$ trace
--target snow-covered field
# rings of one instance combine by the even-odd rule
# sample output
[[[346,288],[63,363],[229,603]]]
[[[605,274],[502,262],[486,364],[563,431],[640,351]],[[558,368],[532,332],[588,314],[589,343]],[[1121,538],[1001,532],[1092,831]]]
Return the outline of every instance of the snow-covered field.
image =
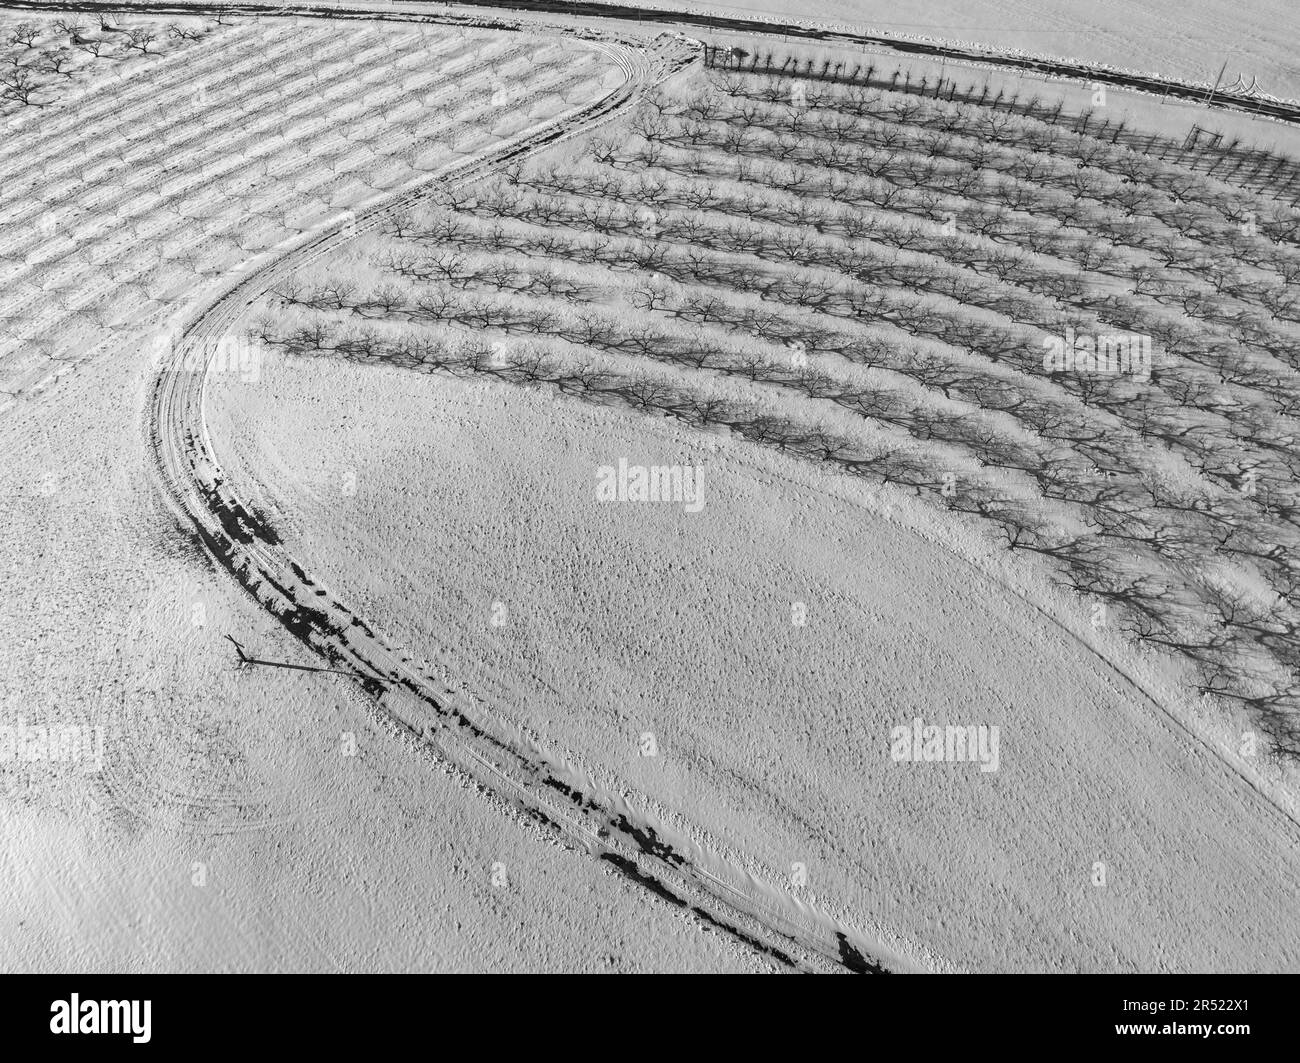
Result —
[[[17,396],[105,348],[105,336],[136,326],[144,338],[181,312],[198,287],[217,284],[239,265],[325,223],[345,220],[372,200],[392,194],[444,163],[568,108],[618,79],[590,51],[464,30],[441,32],[401,24],[342,25],[310,20],[276,19],[200,26],[202,38],[158,55],[127,51],[101,76],[96,65],[64,82],[45,80],[30,106],[11,111],[0,159],[7,176],[0,198],[6,212],[0,244],[4,272],[0,311],[7,325],[0,353],[0,392]],[[35,47],[57,51],[63,33],[47,20]],[[10,45],[19,62],[34,66],[24,45]],[[6,15],[9,27],[32,24]]]
[[[737,855],[754,874],[898,946],[918,963],[978,970],[1293,969],[1300,960],[1300,931],[1286,915],[1300,878],[1292,823],[1252,786],[1252,768],[1191,736],[1176,723],[1195,712],[1170,681],[1117,640],[1099,637],[1046,577],[938,521],[901,493],[871,492],[741,444],[714,448],[693,432],[540,394],[364,367],[270,360],[256,388],[226,377],[212,396],[211,429],[232,476],[251,486],[296,555],[313,559],[318,576],[410,652],[437,662],[587,770],[620,780],[661,817],[690,819],[705,846]],[[926,723],[999,724],[998,771],[981,772],[978,764],[904,764],[890,759],[890,729],[919,717]],[[596,498],[596,468],[629,462],[701,466],[703,507],[601,503]],[[1094,884],[1094,863],[1107,865],[1107,887]],[[806,625],[791,622],[794,602],[806,606]]]
[[[1253,79],[1261,90],[1281,98],[1300,98],[1300,32],[1295,23],[1293,6],[1286,0],[1268,0],[1242,5],[1225,4],[1220,0],[1145,0],[1141,4],[1114,0],[1084,4],[1059,0],[934,0],[901,6],[884,0],[810,0],[796,4],[786,0],[755,0],[742,4],[703,0],[637,0],[635,6],[756,17],[848,28],[890,36],[969,42],[1039,56],[1080,59],[1119,68],[1214,84],[1222,69],[1225,86],[1240,77],[1247,86]]]
[[[9,97],[0,152],[0,640],[0,970],[759,971],[875,964],[902,971],[1300,971],[1300,796],[1296,791],[1294,419],[1300,408],[1297,213],[1262,176],[1275,159],[1208,168],[1177,149],[1198,111],[1140,100],[1096,111],[1107,132],[1171,137],[1148,156],[1088,125],[887,91],[828,90],[772,75],[704,71],[681,42],[394,21],[232,17],[59,26],[42,16],[3,14],[0,41],[22,22],[40,31],[6,46],[40,106]],[[859,2],[758,0],[739,11],[1014,48],[1214,82],[1221,64],[1279,96],[1300,95],[1283,6],[928,4],[923,14]],[[1043,343],[1068,321],[1071,336],[1122,324],[1156,337],[1156,373],[1100,383],[1042,371]],[[17,758],[11,732],[68,727],[66,757]],[[1042,106],[1086,111],[1089,92],[1033,82]],[[671,500],[637,501],[637,469],[664,469]],[[1260,123],[1219,113],[1206,123],[1258,145]],[[38,56],[68,52],[67,74]]]
[[[349,142],[321,133],[355,118],[355,156],[380,169],[388,186],[418,178],[427,148],[439,164],[618,83],[608,63],[589,50],[452,31],[298,25],[276,20],[213,27],[199,66],[160,65],[109,90],[77,86],[5,144],[7,200],[30,205],[6,216],[4,374],[15,393],[0,421],[5,552],[0,578],[0,624],[7,651],[0,684],[5,728],[78,728],[86,740],[65,758],[23,763],[1,745],[0,946],[4,970],[746,970],[755,961],[685,923],[604,868],[541,841],[533,828],[505,820],[366,718],[363,697],[347,679],[288,670],[235,671],[227,632],[279,662],[315,662],[198,554],[156,490],[145,429],[146,397],[166,322],[222,283],[235,263],[311,224],[310,211],[344,211],[374,192],[348,180],[349,156],[333,171],[320,155],[346,156]],[[509,92],[512,111],[481,119],[513,57],[530,48],[538,77],[548,46],[563,54],[564,94]],[[137,239],[96,240],[85,231],[106,199],[124,219],[140,215]],[[136,257],[163,261],[166,286],[133,303],[127,286]],[[130,167],[112,168],[113,139],[77,116],[96,107],[119,119]],[[62,373],[29,340],[45,326],[76,320],[85,333],[54,348]],[[152,152],[176,209],[133,190],[150,176],[137,159]],[[286,210],[252,214],[241,180]],[[394,66],[406,71],[415,106],[404,111],[391,96],[404,85]],[[217,124],[248,135],[248,153],[218,138]],[[105,158],[95,184],[71,178],[98,156]],[[437,132],[463,111],[460,140]],[[272,165],[254,170],[248,159],[269,149]],[[214,185],[205,164],[227,173],[228,185]],[[280,131],[269,141],[247,114]],[[189,147],[169,146],[197,129]],[[403,143],[425,145],[403,159]],[[75,314],[102,304],[102,317]],[[204,69],[215,81],[200,95]],[[297,84],[307,107],[292,104]]]

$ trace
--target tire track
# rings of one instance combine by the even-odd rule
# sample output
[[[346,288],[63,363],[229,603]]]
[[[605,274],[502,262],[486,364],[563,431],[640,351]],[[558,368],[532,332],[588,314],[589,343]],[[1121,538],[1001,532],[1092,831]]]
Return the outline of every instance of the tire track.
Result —
[[[505,809],[534,822],[567,847],[583,851],[671,905],[729,936],[783,970],[879,972],[913,969],[917,966],[731,865],[684,832],[667,829],[531,739],[511,722],[469,704],[443,681],[425,672],[321,586],[283,547],[274,529],[237,495],[215,455],[203,414],[205,387],[220,337],[231,335],[251,306],[291,272],[334,250],[354,235],[378,228],[389,213],[420,200],[435,186],[475,180],[512,160],[609,121],[635,103],[641,92],[695,59],[697,50],[662,37],[652,53],[594,40],[585,43],[610,57],[624,74],[624,84],[595,103],[550,120],[477,157],[452,164],[411,187],[331,227],[246,265],[243,278],[192,320],[159,365],[151,393],[149,433],[161,489],[196,542],[292,634],[335,667],[352,674],[375,703],[377,717]]]

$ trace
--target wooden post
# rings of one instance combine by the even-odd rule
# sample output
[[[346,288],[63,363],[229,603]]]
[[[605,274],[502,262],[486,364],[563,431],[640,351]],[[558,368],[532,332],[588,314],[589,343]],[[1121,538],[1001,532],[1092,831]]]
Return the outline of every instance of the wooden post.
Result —
[[[1207,105],[1209,104],[1220,83],[1226,68],[1226,64],[1227,60],[1225,59],[1218,76],[1213,86],[1207,95],[1206,100]]]

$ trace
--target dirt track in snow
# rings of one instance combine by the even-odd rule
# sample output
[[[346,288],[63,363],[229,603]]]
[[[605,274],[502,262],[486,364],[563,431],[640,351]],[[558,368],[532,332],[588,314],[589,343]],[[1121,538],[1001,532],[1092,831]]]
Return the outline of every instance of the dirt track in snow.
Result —
[[[352,671],[393,725],[406,731],[415,746],[551,829],[567,846],[584,849],[656,895],[712,924],[780,965],[793,969],[906,970],[911,966],[904,957],[885,955],[852,931],[798,909],[777,892],[748,882],[746,875],[649,823],[635,808],[551,759],[516,729],[473,714],[446,684],[426,673],[325,590],[281,546],[278,536],[238,495],[215,460],[202,414],[207,368],[218,355],[220,338],[237,333],[243,312],[283,276],[359,232],[379,224],[386,213],[418,199],[428,188],[421,187],[380,205],[265,264],[189,323],[160,366],[152,405],[153,437],[164,487],[210,554],[295,635],[338,668]],[[658,56],[618,46],[596,45],[618,63],[628,79],[622,88],[589,108],[553,121],[486,154],[436,175],[436,184],[467,180],[560,138],[589,129],[623,110],[646,87],[667,76],[692,56],[679,43],[665,40]],[[191,369],[199,351],[203,370]]]

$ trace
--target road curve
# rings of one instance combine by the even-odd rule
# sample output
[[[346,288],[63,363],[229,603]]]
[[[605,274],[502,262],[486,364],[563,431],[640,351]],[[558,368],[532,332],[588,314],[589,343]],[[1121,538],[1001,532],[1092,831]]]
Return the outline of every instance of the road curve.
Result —
[[[346,220],[306,236],[253,264],[226,292],[195,315],[160,352],[148,407],[149,431],[159,485],[170,505],[206,552],[291,633],[336,668],[354,676],[372,700],[376,719],[481,791],[505,813],[526,816],[568,847],[589,854],[674,906],[682,908],[780,968],[799,971],[845,970],[876,973],[917,969],[917,965],[734,866],[681,830],[667,830],[621,795],[610,792],[489,709],[473,705],[416,663],[328,592],[284,546],[275,532],[241,497],[216,458],[204,417],[205,386],[220,338],[236,334],[247,310],[286,276],[358,234],[381,225],[387,213],[418,200],[435,188],[471,181],[512,160],[613,118],[634,103],[642,91],[698,58],[698,44],[665,33],[649,49],[590,39],[586,43],[610,56],[624,72],[625,83],[598,101],[541,124],[473,158],[459,161]]]

